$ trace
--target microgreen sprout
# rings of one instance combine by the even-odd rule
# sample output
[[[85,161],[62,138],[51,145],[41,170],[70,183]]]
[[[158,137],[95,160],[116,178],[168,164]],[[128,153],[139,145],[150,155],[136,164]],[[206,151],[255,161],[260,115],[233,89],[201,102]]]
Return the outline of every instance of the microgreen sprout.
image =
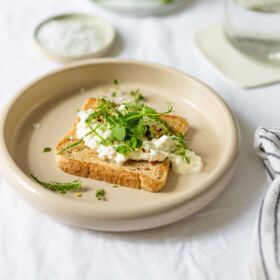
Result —
[[[187,162],[189,162],[186,152],[187,148],[185,142],[184,135],[174,131],[162,117],[172,112],[174,110],[170,104],[165,112],[157,112],[154,108],[150,107],[143,103],[127,101],[123,103],[121,107],[105,97],[100,97],[97,101],[97,106],[89,115],[85,121],[90,130],[83,138],[63,148],[59,153],[60,154],[74,148],[82,143],[87,136],[93,134],[100,139],[100,143],[106,146],[114,145],[116,152],[124,155],[128,155],[131,152],[142,148],[144,141],[149,141],[155,138],[159,138],[164,135],[168,135],[173,137],[176,146],[173,152],[177,155],[179,155]],[[112,132],[106,139],[101,136],[98,129],[108,129]],[[118,86],[117,80],[114,80],[114,84]]]

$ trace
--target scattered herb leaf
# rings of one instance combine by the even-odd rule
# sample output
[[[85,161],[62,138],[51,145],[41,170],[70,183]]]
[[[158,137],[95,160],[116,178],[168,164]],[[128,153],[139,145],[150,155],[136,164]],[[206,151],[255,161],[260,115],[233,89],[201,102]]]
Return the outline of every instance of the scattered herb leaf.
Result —
[[[105,200],[105,194],[106,194],[104,189],[97,189],[95,195],[98,200]]]
[[[49,147],[45,147],[43,150],[44,153],[47,153],[52,151],[53,150]]]
[[[40,180],[32,174],[29,175],[38,183],[45,188],[51,191],[56,192],[65,193],[68,191],[76,191],[81,189],[81,182],[76,180],[76,181],[66,183],[54,182],[44,182]]]
[[[139,89],[138,89],[134,91],[129,92],[131,93],[129,94],[135,99],[133,100],[137,103],[141,101],[144,101],[145,99],[145,97],[144,97]]]
[[[113,82],[115,86],[118,86],[119,85],[119,81],[116,79],[114,79]]]

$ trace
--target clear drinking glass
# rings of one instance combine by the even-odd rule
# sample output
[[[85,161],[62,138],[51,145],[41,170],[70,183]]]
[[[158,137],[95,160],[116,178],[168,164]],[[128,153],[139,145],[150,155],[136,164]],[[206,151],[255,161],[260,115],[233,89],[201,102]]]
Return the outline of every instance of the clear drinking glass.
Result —
[[[234,46],[244,52],[252,56],[260,58],[267,59],[271,61],[280,62],[280,0],[226,0],[225,10],[224,27],[225,33],[227,37]]]

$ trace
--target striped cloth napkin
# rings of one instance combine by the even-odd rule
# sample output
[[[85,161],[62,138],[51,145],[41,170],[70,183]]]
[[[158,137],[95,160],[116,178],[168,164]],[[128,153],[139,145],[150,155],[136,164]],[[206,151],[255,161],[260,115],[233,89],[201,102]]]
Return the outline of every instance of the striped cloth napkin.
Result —
[[[280,280],[280,128],[267,128],[259,127],[255,134],[255,147],[260,157],[262,158],[265,169],[269,179],[270,185],[262,201],[259,211],[255,229],[251,253],[250,264],[250,268],[251,278],[254,280]]]

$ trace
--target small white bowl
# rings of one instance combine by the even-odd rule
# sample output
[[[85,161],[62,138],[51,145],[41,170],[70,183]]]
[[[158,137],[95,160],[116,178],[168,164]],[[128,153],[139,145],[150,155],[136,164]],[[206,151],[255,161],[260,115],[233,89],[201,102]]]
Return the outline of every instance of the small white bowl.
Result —
[[[40,52],[49,59],[60,62],[66,63],[85,59],[101,57],[107,54],[111,50],[114,43],[116,34],[115,30],[112,25],[103,19],[98,17],[86,14],[74,13],[67,14],[63,14],[50,17],[45,20],[38,25],[35,30],[33,35],[35,44]],[[98,32],[102,32],[103,40],[103,44],[98,46],[94,51],[83,54],[75,55],[68,55],[47,47],[40,37],[41,32],[51,24],[59,22],[60,21],[70,21],[79,23],[84,21],[91,22]],[[59,40],[63,40],[66,38],[60,37]],[[81,45],[83,42],[81,39]]]

